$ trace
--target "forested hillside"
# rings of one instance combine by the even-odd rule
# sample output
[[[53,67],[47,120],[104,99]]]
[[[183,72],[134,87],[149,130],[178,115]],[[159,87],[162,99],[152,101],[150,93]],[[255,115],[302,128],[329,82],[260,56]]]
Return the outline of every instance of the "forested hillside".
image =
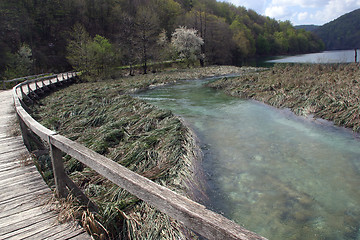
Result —
[[[294,27],[297,29],[303,29],[307,31],[314,31],[321,26],[317,25],[298,25]]]
[[[68,38],[73,40],[70,49],[74,49],[76,37],[92,40],[91,48],[96,56],[101,55],[101,60],[103,65],[110,62],[117,65],[141,64],[149,62],[177,58],[159,43],[159,37],[164,41],[169,41],[174,30],[180,26],[198,29],[198,35],[205,41],[201,48],[202,64],[241,64],[251,57],[281,54],[300,53],[320,51],[323,47],[322,42],[313,34],[304,30],[296,30],[288,21],[282,22],[262,16],[251,10],[214,0],[42,0],[0,0],[0,78],[6,79],[23,75],[48,71],[62,71],[71,69],[68,56]],[[82,35],[78,32],[74,34],[74,29],[83,30]],[[111,58],[104,59],[111,50]]]
[[[360,48],[360,9],[356,9],[358,10],[353,11],[342,16],[337,19],[322,26],[314,30],[314,33],[320,37],[324,42],[327,50],[338,50],[349,49]]]

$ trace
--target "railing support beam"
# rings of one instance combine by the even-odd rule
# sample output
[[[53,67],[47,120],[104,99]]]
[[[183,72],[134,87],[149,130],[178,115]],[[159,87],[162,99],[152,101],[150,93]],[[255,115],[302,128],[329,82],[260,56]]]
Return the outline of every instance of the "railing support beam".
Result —
[[[66,187],[66,184],[65,180],[66,176],[62,159],[62,151],[57,148],[51,144],[49,139],[50,149],[50,153],[52,162],[54,178],[55,182],[56,189],[56,193],[57,197],[65,198],[67,197],[69,192],[68,191]]]
[[[52,144],[51,143],[51,139],[49,138],[50,149],[50,153],[52,162],[54,179],[55,180],[56,192],[57,197],[66,198],[69,193],[73,194],[80,202],[88,207],[92,211],[99,211],[98,206],[89,199],[73,181],[69,178],[65,172],[62,156],[63,152]]]
[[[17,113],[17,116],[19,123],[22,136],[22,137],[24,144],[27,148],[28,149],[30,149],[29,135],[29,131],[26,125],[19,115]]]

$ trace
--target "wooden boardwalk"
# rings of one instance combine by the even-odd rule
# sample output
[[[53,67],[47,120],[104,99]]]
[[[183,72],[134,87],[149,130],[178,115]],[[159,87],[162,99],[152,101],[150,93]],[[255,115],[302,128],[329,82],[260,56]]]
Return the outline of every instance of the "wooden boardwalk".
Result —
[[[7,91],[0,91],[0,239],[91,239],[89,235],[80,227],[73,223],[59,224],[57,221],[57,216],[55,212],[51,211],[46,203],[52,195],[52,193],[33,164],[29,164],[26,160],[29,155],[26,148],[23,144],[21,136],[12,136],[10,133],[11,125],[16,119],[15,113],[13,107],[12,90]]]

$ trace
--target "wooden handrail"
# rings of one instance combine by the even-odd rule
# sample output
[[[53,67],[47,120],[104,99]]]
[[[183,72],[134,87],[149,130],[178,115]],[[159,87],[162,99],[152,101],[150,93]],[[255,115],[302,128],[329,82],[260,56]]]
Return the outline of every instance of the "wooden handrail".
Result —
[[[3,89],[6,89],[5,84],[5,83],[18,82],[28,80],[33,78],[37,78],[47,75],[51,74],[49,73],[44,73],[42,74],[34,75],[23,77],[13,79],[9,80],[3,80]]]
[[[191,229],[197,233],[209,239],[266,239],[242,227],[221,215],[206,209],[206,207],[172,191],[142,176],[103,156],[89,149],[84,146],[54,132],[46,128],[32,118],[25,110],[22,103],[24,95],[30,96],[33,90],[30,85],[35,83],[35,90],[38,89],[37,82],[42,81],[44,89],[44,79],[39,78],[21,83],[13,88],[15,107],[20,123],[23,138],[25,145],[28,143],[27,136],[27,131],[31,131],[49,144],[53,167],[57,195],[63,197],[69,194],[69,190],[76,196],[90,207],[96,210],[97,206],[89,200],[65,173],[62,158],[62,153],[68,154],[89,167],[107,179],[156,208],[160,211],[179,221],[185,226]],[[50,85],[54,84],[74,78],[76,74],[71,72],[69,73],[52,76],[52,79],[46,77]],[[25,93],[22,87],[26,85],[28,92]],[[17,94],[20,88],[21,97]]]

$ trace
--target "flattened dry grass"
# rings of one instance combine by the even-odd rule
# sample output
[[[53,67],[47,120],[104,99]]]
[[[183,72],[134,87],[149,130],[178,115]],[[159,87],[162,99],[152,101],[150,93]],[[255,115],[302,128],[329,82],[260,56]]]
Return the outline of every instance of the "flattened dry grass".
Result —
[[[312,114],[316,117],[333,121],[336,125],[348,127],[357,132],[360,132],[360,66],[357,64],[343,64],[287,65],[280,64],[267,71],[251,74],[229,79],[225,78],[208,85],[211,87],[223,90],[230,95],[245,98],[249,98],[261,101],[276,107],[288,108],[299,115],[307,115]]]
[[[177,117],[168,111],[162,110],[125,94],[132,92],[136,89],[145,89],[154,85],[170,83],[180,79],[191,79],[239,72],[243,70],[233,67],[214,67],[176,72],[153,74],[124,78],[113,81],[107,81],[92,83],[80,83],[54,93],[38,102],[33,108],[34,112],[33,116],[44,125],[75,141],[79,142],[99,153],[144,176],[181,194],[194,199],[194,189],[201,190],[201,179],[197,179],[201,172],[197,168],[201,155],[192,131]],[[90,213],[86,211],[76,216],[81,216],[83,225],[97,239],[109,238],[114,239],[182,239],[197,238],[194,234],[187,230],[183,226],[102,177],[76,160],[66,155],[64,159],[67,173],[100,208],[99,213]],[[46,169],[47,176],[52,176]],[[48,161],[41,165],[46,166]]]

